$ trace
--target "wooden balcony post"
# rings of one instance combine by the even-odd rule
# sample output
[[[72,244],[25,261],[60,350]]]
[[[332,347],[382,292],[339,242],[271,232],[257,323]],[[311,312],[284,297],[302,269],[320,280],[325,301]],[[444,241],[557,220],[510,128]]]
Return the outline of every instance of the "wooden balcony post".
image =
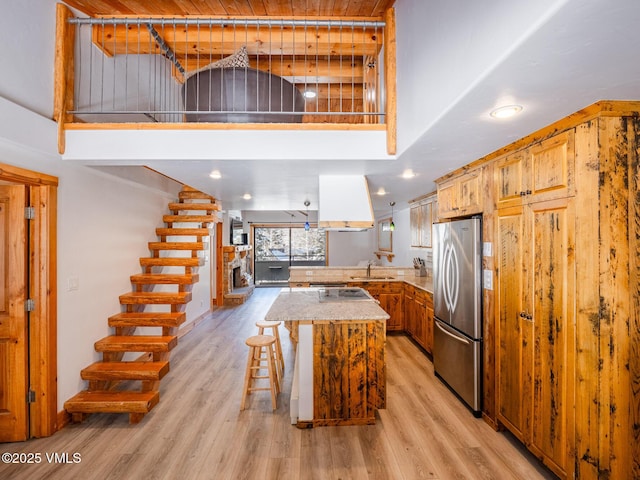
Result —
[[[392,7],[386,11],[385,19],[384,40],[385,85],[386,93],[386,108],[387,152],[390,155],[395,155],[397,150],[397,143],[396,130],[397,126],[396,109],[397,94],[396,89],[396,34],[395,11]]]
[[[66,112],[73,110],[74,72],[74,55],[75,27],[68,25],[68,19],[73,18],[73,14],[69,8],[59,2],[56,6],[56,32],[55,55],[54,84],[54,120],[58,122],[58,150],[60,154],[64,153],[65,147],[65,124],[72,121],[72,115]]]

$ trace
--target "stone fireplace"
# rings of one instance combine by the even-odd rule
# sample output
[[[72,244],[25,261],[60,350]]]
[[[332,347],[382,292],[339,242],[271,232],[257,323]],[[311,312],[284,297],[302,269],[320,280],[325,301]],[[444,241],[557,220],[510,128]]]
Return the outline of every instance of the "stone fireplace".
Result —
[[[240,245],[236,246],[223,246],[223,292],[225,305],[233,305],[242,304],[252,294],[254,287],[253,278],[251,272],[251,263],[250,258],[251,246],[247,245]]]

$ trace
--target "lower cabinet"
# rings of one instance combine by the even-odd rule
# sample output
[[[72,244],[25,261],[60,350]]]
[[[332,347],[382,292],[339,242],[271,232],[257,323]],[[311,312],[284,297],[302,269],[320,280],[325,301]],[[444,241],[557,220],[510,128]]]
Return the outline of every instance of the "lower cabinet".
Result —
[[[433,340],[433,298],[432,294],[423,290],[410,285],[405,285],[405,331],[430,354],[432,352]]]
[[[401,331],[405,329],[404,316],[404,295],[403,282],[355,282],[347,284],[351,287],[359,287],[364,289],[375,299],[379,302],[381,308],[391,316],[386,323],[386,331]]]

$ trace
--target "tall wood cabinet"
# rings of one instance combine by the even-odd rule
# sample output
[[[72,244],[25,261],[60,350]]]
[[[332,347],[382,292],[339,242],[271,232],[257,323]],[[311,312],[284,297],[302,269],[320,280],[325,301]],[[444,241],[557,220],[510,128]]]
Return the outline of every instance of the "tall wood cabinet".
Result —
[[[491,424],[505,426],[561,478],[640,478],[640,427],[640,389],[640,161],[640,102],[599,102],[436,181],[441,214],[456,216],[467,207],[455,205],[450,188],[458,181],[470,182],[469,173],[482,170],[484,181],[480,202],[485,228],[483,241],[493,245],[493,256],[483,258],[484,268],[493,268],[493,288],[484,288],[484,335],[490,350],[484,352],[484,415]]]
[[[573,131],[546,140],[496,162],[497,190],[496,239],[498,272],[496,294],[498,350],[497,355],[498,419],[558,474],[567,477],[571,472],[571,460],[567,454],[575,448],[572,427],[574,423],[573,398],[574,374],[573,355],[575,348],[574,316],[575,272],[575,226],[574,199],[570,197],[574,165]],[[504,204],[515,205],[500,208]]]

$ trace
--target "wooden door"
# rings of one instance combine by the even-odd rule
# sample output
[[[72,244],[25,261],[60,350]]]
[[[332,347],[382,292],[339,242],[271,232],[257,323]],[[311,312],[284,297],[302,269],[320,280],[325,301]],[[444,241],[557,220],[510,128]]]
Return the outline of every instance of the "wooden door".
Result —
[[[531,258],[534,268],[529,275],[531,300],[530,305],[534,330],[533,388],[530,448],[559,476],[571,478],[573,470],[571,456],[574,448],[573,411],[575,403],[574,392],[575,310],[575,218],[573,198],[537,203],[530,206],[529,237],[532,253]]]
[[[497,330],[497,348],[498,420],[523,442],[529,437],[529,431],[527,427],[528,411],[531,407],[532,389],[531,381],[533,354],[533,322],[526,317],[531,314],[525,310],[526,295],[525,290],[525,282],[529,266],[525,261],[528,241],[525,237],[525,218],[523,206],[498,211],[496,223],[497,227],[497,245],[496,260],[498,264],[498,270],[496,294]]]
[[[7,442],[27,440],[28,434],[28,406],[27,402],[28,382],[28,341],[27,315],[25,311],[25,302],[27,297],[26,278],[27,232],[25,216],[26,188],[21,185],[0,185],[0,364],[0,441]]]

